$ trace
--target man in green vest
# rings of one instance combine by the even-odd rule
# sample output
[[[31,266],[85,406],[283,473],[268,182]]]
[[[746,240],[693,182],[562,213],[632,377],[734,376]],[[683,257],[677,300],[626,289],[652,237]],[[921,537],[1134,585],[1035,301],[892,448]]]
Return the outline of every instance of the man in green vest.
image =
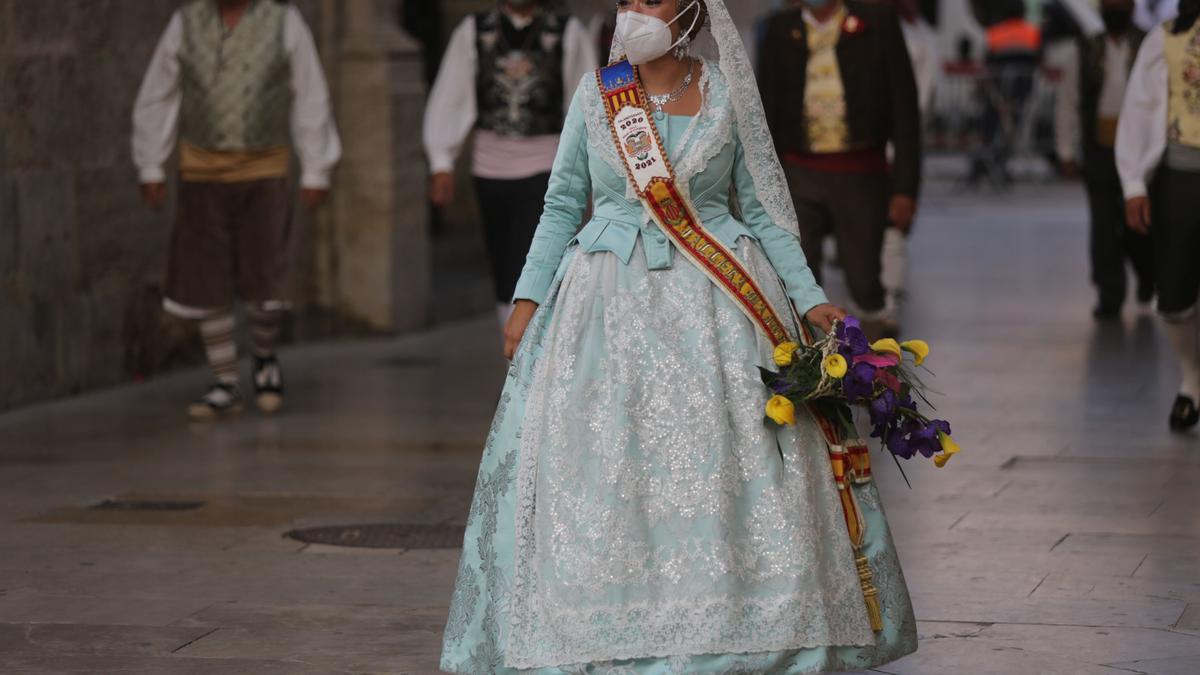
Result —
[[[342,151],[330,108],[328,91],[310,31],[296,7],[271,0],[191,0],[173,15],[151,59],[133,110],[132,154],[147,205],[159,209],[165,202],[166,162],[178,147],[179,179],[176,220],[170,246],[164,308],[173,315],[198,322],[216,381],[188,410],[193,419],[212,419],[241,410],[242,398],[238,375],[233,307],[239,299],[250,323],[254,353],[253,381],[257,406],[266,413],[278,410],[283,403],[283,379],[275,348],[287,299],[292,197],[288,177],[293,146],[301,166],[300,197],[306,208],[316,208],[326,199],[330,173]]]
[[[1152,29],[1144,40],[1134,64],[1117,128],[1116,159],[1126,202],[1126,218],[1131,229],[1144,234],[1152,232],[1159,311],[1181,368],[1181,382],[1168,422],[1173,431],[1188,431],[1200,421],[1200,323],[1197,316],[1197,301],[1200,296],[1200,102],[1200,5],[1200,0],[1181,0],[1177,20]]]

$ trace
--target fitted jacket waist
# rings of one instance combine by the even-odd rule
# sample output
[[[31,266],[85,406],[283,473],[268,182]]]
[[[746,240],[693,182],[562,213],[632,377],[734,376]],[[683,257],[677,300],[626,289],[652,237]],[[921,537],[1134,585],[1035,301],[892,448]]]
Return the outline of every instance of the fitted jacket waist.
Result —
[[[644,222],[641,204],[625,206],[605,200],[598,203],[592,217],[575,236],[574,241],[584,253],[607,251],[614,253],[624,264],[628,264],[635,248],[638,237],[642,238],[643,248],[649,269],[666,269],[672,266],[673,248],[666,236],[654,222]],[[736,249],[739,237],[757,238],[749,228],[735,217],[724,204],[697,207],[697,214],[704,227],[723,244],[731,249]]]

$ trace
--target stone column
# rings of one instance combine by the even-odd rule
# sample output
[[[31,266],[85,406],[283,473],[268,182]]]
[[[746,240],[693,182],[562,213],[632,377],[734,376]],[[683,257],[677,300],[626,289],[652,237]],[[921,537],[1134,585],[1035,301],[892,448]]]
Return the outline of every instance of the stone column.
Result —
[[[342,321],[374,331],[403,332],[429,325],[431,292],[431,255],[425,201],[424,163],[420,141],[424,94],[421,75],[421,57],[418,45],[399,29],[397,0],[336,2],[339,18],[333,70],[336,85],[333,93],[344,151],[337,171],[330,212],[332,227],[322,229],[328,238],[317,250],[318,299]]]

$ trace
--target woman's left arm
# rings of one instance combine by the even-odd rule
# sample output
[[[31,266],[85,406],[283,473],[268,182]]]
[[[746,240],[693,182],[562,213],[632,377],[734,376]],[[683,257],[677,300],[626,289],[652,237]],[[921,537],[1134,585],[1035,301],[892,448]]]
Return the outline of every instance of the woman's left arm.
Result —
[[[513,300],[528,300],[540,305],[545,301],[559,265],[587,210],[591,193],[591,185],[588,161],[585,99],[589,92],[583,88],[597,86],[594,77],[585,75],[581,80],[567,114],[544,200],[543,212],[534,234],[525,263],[515,288]]]
[[[740,140],[735,139],[736,151],[733,178],[744,221],[759,240],[769,260],[783,281],[788,297],[805,317],[813,309],[829,303],[825,293],[817,283],[801,247],[799,237],[781,228],[772,220],[759,199],[753,178],[746,165],[745,153]]]

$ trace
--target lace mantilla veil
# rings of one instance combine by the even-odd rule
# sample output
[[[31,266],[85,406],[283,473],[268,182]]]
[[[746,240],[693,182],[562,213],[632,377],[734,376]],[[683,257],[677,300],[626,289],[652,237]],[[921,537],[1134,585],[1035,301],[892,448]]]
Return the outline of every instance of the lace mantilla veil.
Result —
[[[723,0],[699,0],[708,8],[709,24],[691,44],[691,54],[704,59],[710,64],[717,64],[725,80],[745,155],[746,166],[753,179],[759,200],[775,224],[794,235],[799,236],[798,221],[788,185],[767,122],[755,74],[741,36]],[[618,39],[614,40],[609,59],[610,63],[624,58],[624,50]]]

